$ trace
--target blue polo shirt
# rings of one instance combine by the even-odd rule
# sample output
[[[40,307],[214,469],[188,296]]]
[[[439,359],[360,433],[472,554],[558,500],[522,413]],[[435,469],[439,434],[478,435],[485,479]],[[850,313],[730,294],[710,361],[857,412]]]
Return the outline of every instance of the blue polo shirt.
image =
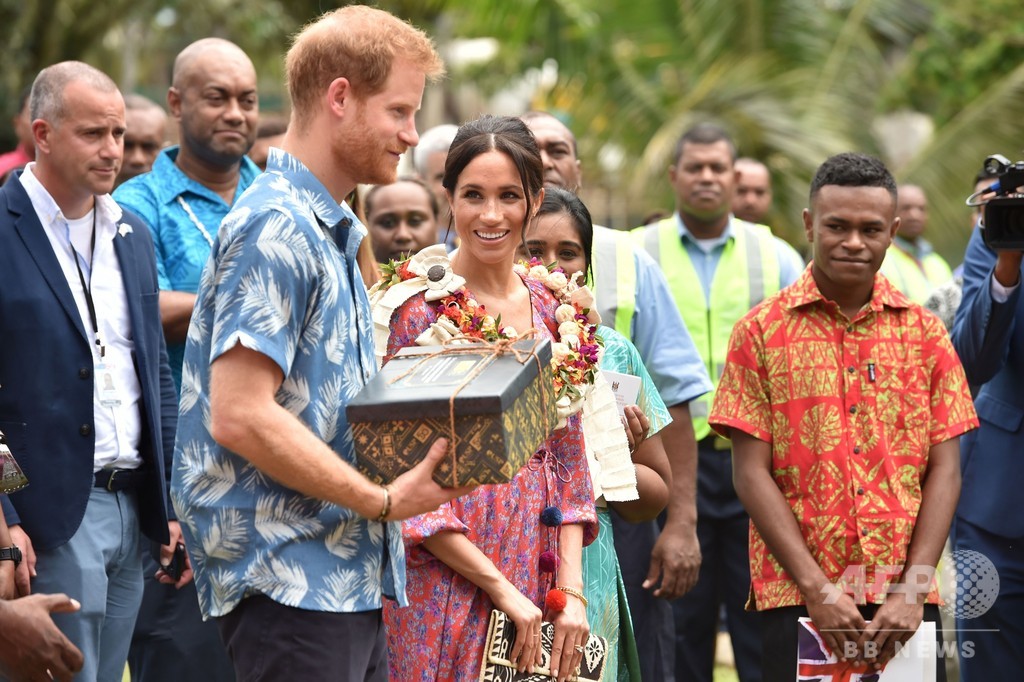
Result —
[[[196,293],[201,272],[209,256],[212,241],[217,235],[221,222],[231,208],[217,193],[184,174],[176,164],[179,147],[175,146],[160,151],[151,172],[130,179],[115,190],[112,196],[119,204],[140,216],[150,228],[156,250],[159,289]],[[240,177],[233,204],[262,171],[247,157],[242,157]],[[173,378],[180,391],[184,344],[168,344],[167,349]]]

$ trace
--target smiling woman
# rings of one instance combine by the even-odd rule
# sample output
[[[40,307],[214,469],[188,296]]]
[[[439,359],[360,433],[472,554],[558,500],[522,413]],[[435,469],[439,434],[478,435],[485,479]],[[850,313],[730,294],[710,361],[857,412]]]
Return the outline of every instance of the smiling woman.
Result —
[[[579,664],[589,630],[585,609],[581,568],[582,547],[593,539],[596,519],[579,418],[574,414],[542,444],[531,461],[507,485],[483,486],[433,512],[404,522],[403,532],[408,554],[408,609],[385,605],[391,680],[396,681],[477,680],[491,609],[502,609],[516,625],[517,637],[508,656],[521,670],[542,663],[539,635],[542,619],[553,622],[552,677],[564,682]],[[512,267],[527,224],[543,198],[541,158],[533,138],[522,120],[504,117],[485,117],[460,127],[448,155],[443,182],[461,245],[451,262],[451,269],[465,285],[460,294],[484,316],[499,318],[504,329],[536,330],[539,338],[557,339],[556,300],[541,281],[518,276]],[[410,345],[439,318],[438,305],[421,292],[402,303],[392,314],[385,358]],[[544,612],[547,590],[557,586],[567,596],[565,610]],[[542,511],[553,506],[558,514],[545,516],[560,529],[555,534],[541,522]]]

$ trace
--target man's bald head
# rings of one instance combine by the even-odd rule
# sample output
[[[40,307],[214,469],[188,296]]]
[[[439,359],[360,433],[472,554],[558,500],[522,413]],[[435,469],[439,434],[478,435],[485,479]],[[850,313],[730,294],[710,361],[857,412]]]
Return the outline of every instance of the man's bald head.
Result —
[[[180,148],[175,162],[184,167],[197,163],[215,169],[235,169],[255,141],[258,118],[257,76],[251,60],[237,45],[219,38],[204,38],[189,45],[175,59],[171,87],[168,92],[168,108],[179,126]]]
[[[181,51],[177,56],[174,62],[172,74],[172,87],[182,90],[189,86],[194,78],[204,76],[209,69],[218,62],[225,59],[244,63],[255,73],[255,69],[247,54],[240,47],[225,39],[211,37],[198,40],[192,43]]]
[[[544,181],[546,185],[562,188],[572,192],[577,192],[582,184],[582,170],[577,155],[577,144],[575,136],[565,124],[552,114],[540,111],[528,111],[520,117],[531,130],[541,154],[544,166]]]

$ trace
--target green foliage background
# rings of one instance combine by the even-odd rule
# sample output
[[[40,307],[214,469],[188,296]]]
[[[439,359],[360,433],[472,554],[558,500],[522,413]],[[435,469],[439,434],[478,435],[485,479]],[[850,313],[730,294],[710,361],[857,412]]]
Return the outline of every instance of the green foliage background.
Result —
[[[601,201],[625,228],[651,207],[673,207],[665,174],[677,136],[696,121],[714,119],[731,129],[743,153],[763,159],[771,168],[776,186],[775,224],[795,243],[809,177],[826,156],[849,148],[888,156],[873,124],[889,113],[910,110],[926,115],[936,127],[928,142],[909,158],[887,158],[900,179],[924,185],[932,203],[931,239],[950,260],[958,262],[967,236],[967,213],[961,204],[983,157],[996,151],[1016,160],[1024,155],[1024,3],[1014,0],[541,0],[386,0],[377,4],[429,31],[443,48],[453,38],[493,37],[499,41],[500,53],[488,63],[454,70],[443,86],[444,113],[456,123],[480,114],[459,95],[469,89],[484,96],[509,89],[550,60],[557,62],[557,82],[536,92],[530,105],[555,111],[577,132],[587,188],[603,192]],[[83,59],[109,72],[122,86],[162,101],[174,55],[189,42],[211,34],[234,40],[250,54],[260,74],[261,107],[272,110],[285,106],[280,65],[291,34],[320,13],[341,3],[317,0],[52,0],[48,2],[0,1],[0,44],[5,45],[6,68],[0,72],[0,109],[10,116],[18,92],[42,66],[64,59]],[[606,162],[611,148],[622,161],[616,168]]]

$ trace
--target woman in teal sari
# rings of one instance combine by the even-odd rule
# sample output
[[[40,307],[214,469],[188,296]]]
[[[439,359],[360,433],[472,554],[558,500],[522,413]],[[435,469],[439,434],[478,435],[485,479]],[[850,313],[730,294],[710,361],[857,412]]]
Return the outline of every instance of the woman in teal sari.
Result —
[[[587,616],[592,632],[608,639],[610,651],[606,668],[606,679],[618,682],[636,682],[640,680],[639,663],[624,585],[615,551],[609,506],[613,506],[622,517],[633,523],[654,519],[667,504],[671,477],[669,465],[659,433],[671,418],[637,350],[629,340],[610,327],[600,326],[597,334],[605,344],[600,364],[601,370],[636,376],[641,380],[636,405],[626,405],[624,417],[632,462],[635,468],[637,499],[608,502],[602,494],[596,501],[600,530],[597,540],[583,550],[583,578],[588,599]],[[545,264],[555,263],[569,275],[581,270],[589,283],[593,227],[589,212],[580,199],[570,192],[548,187],[542,204],[526,235],[530,256],[539,258]],[[600,477],[603,466],[591,467],[595,477]],[[599,489],[600,481],[595,480],[595,487]]]

